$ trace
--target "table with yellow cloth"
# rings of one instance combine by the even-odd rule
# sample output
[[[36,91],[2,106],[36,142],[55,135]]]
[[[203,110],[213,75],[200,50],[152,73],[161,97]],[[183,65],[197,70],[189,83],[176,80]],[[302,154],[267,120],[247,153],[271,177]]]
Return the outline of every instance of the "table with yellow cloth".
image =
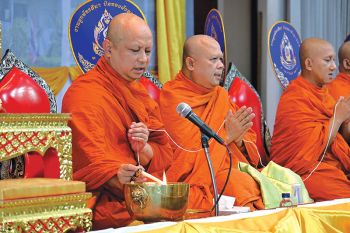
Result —
[[[237,214],[199,219],[195,219],[178,222],[161,222],[142,225],[125,227],[117,229],[108,229],[97,232],[102,233],[116,233],[141,232],[146,233],[150,232],[155,233],[191,233],[202,232],[209,233],[220,232],[224,233],[231,232],[243,233],[250,232],[276,232],[281,233],[294,232],[292,233],[305,232],[329,233],[336,232],[350,232],[350,199],[341,199],[316,203],[289,208],[280,208],[268,210],[264,210],[247,213]]]

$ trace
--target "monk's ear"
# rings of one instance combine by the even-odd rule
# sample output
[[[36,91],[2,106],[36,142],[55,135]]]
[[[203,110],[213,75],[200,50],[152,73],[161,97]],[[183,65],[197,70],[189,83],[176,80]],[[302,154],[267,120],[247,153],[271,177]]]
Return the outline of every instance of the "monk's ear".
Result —
[[[186,57],[185,61],[187,69],[191,71],[195,70],[194,69],[194,64],[195,60],[191,57]]]
[[[112,47],[112,43],[107,39],[106,38],[103,42],[102,46],[103,44],[103,47],[105,56],[110,57]]]
[[[350,70],[350,59],[349,58],[345,58],[344,60],[343,58],[343,65],[342,63],[343,67],[347,70]]]
[[[309,71],[313,70],[312,69],[312,59],[310,58],[306,58],[304,62],[305,64],[305,69]]]

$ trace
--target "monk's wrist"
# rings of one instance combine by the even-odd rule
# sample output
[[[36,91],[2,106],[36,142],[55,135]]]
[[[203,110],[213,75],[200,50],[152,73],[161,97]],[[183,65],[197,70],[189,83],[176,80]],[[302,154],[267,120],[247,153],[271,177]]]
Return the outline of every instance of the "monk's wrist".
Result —
[[[227,145],[228,145],[233,142],[234,142],[234,139],[231,137],[227,137],[225,142],[226,144]]]
[[[113,176],[110,180],[109,179],[106,183],[109,188],[109,190],[113,190],[114,193],[120,195],[118,194],[123,193],[124,188],[124,184],[120,181],[118,176],[116,175],[117,176]]]
[[[145,146],[140,153],[140,160],[141,164],[143,167],[147,167],[152,159],[153,157],[153,150],[150,144],[148,143],[147,142]]]
[[[243,140],[239,140],[241,141],[235,142],[235,143],[238,148],[240,151],[244,151],[245,150],[245,146],[244,145]]]
[[[336,121],[334,123],[340,126],[345,122],[345,119],[339,119],[339,117],[337,117],[333,118],[333,121]]]

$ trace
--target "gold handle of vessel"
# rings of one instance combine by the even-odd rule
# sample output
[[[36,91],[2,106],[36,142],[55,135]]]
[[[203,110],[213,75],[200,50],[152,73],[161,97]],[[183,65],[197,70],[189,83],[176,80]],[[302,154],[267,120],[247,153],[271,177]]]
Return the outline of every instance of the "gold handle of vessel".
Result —
[[[147,205],[149,200],[149,196],[146,190],[142,187],[138,185],[134,187],[131,192],[131,195],[133,203],[138,206],[142,209],[144,209]]]

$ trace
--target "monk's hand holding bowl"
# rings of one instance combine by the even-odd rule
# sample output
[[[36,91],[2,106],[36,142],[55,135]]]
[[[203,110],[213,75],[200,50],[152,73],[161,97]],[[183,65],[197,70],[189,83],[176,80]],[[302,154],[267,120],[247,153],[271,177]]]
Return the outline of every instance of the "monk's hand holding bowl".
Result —
[[[226,143],[228,144],[232,142],[233,142],[240,148],[244,147],[243,146],[243,138],[246,132],[251,128],[253,124],[252,120],[255,116],[256,115],[252,112],[252,108],[244,106],[242,106],[234,115],[230,109],[225,119],[225,129],[227,134],[227,138]]]

